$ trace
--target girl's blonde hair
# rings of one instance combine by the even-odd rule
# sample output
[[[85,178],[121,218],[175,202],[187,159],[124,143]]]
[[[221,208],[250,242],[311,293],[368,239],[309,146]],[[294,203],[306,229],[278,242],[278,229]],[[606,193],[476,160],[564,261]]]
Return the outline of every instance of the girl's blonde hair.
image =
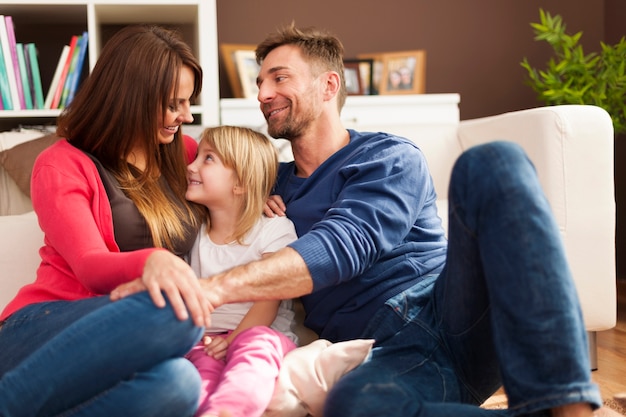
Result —
[[[245,244],[245,237],[263,214],[263,208],[273,188],[278,173],[278,159],[277,152],[270,139],[261,133],[248,128],[232,126],[221,126],[204,129],[200,141],[211,146],[219,156],[225,166],[234,170],[239,184],[244,188],[239,214],[240,218],[232,238],[240,244]],[[210,225],[209,218],[206,225]]]

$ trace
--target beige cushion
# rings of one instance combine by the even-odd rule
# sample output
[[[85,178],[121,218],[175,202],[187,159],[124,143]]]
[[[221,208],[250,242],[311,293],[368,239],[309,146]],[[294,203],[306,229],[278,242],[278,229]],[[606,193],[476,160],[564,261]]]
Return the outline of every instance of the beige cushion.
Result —
[[[285,357],[282,364],[272,400],[263,417],[291,417],[322,416],[324,402],[328,392],[339,378],[362,363],[371,350],[374,340],[368,339],[358,339],[333,344],[324,339],[318,339],[307,345],[298,348],[288,353]]]
[[[0,152],[0,164],[9,176],[13,179],[20,189],[25,195],[30,197],[30,182],[33,165],[39,153],[59,139],[56,135],[51,134],[19,144],[9,149]]]
[[[38,225],[36,213],[32,211],[24,214],[7,216],[0,216],[0,310],[4,309],[5,305],[11,300],[23,285],[33,282],[36,276],[36,270],[40,263],[38,250],[43,244],[43,233]]]

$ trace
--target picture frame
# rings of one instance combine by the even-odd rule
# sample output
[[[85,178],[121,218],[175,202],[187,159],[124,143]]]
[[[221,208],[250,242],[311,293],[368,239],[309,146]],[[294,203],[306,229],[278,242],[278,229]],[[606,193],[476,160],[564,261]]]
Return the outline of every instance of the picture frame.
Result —
[[[242,49],[234,51],[237,72],[243,98],[256,98],[258,95],[259,89],[256,81],[259,73],[260,66],[256,61],[255,50],[240,50]]]
[[[358,60],[368,63],[370,73],[368,78],[369,82],[369,89],[367,90],[369,95],[376,95],[380,93],[380,86],[382,78],[383,67],[384,63],[384,53],[365,53],[363,54],[358,54],[357,57]]]
[[[382,77],[380,85],[380,95],[397,94],[421,94],[425,93],[426,50],[410,50],[387,53],[383,54]]]
[[[373,74],[373,59],[346,59],[344,62],[346,86],[349,95],[370,95],[373,82],[372,80]],[[354,76],[357,76],[359,84],[358,93],[354,93],[355,89],[349,87],[355,84]]]
[[[231,87],[234,98],[244,98],[244,94],[243,87],[237,66],[237,51],[252,51],[253,54],[257,46],[253,44],[236,44],[222,43],[220,46],[220,53],[228,81]]]
[[[363,95],[363,84],[360,72],[359,62],[352,60],[344,60],[344,77],[346,88],[347,95]]]

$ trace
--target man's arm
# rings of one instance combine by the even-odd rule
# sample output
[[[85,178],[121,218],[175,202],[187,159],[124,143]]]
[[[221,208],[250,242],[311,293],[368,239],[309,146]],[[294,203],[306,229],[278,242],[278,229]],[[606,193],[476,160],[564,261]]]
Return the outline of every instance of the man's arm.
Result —
[[[278,300],[294,298],[311,293],[313,288],[312,278],[304,261],[297,251],[289,247],[285,247],[271,255],[257,261],[233,268],[225,272],[198,281],[203,294],[209,302],[210,306],[172,305],[179,318],[183,319],[189,316],[195,318],[207,317],[214,308],[227,303],[266,300]],[[110,298],[115,301],[133,294],[147,289],[141,278],[119,285],[112,292]]]
[[[201,287],[213,308],[226,303],[267,300],[278,300],[294,298],[311,293],[313,289],[313,282],[307,266],[298,252],[290,247],[286,247],[260,260],[236,267],[207,279],[200,280]]]

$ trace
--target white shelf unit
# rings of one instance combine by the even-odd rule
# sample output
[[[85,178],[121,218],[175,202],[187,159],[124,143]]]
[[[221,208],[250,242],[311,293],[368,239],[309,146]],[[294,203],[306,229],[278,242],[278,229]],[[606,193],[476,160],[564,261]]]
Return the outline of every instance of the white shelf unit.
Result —
[[[437,140],[456,141],[456,134],[460,120],[460,113],[459,109],[460,95],[456,93],[447,94],[387,95],[357,96],[348,96],[340,117],[344,126],[359,131],[378,131],[392,133],[418,142],[423,151],[432,148],[441,149],[440,145],[436,145]],[[221,123],[225,125],[245,126],[264,132],[268,129],[256,99],[238,99],[232,98],[220,100]],[[276,142],[281,160],[289,160],[293,158],[289,142],[279,138]],[[450,167],[443,167],[444,171]]]
[[[342,110],[341,117],[345,127],[363,131],[385,131],[397,134],[414,131],[418,128],[440,128],[444,126],[456,129],[460,119],[459,104],[461,95],[454,93],[448,94],[389,95],[355,96],[348,96]],[[265,128],[266,123],[256,99],[222,99],[220,103],[221,123],[225,124],[250,126],[261,129]]]
[[[176,28],[190,46],[199,60],[204,72],[203,87],[198,104],[192,107],[195,119],[194,123],[209,126],[219,124],[219,91],[216,0],[60,0],[0,0],[0,14],[13,16],[17,42],[34,42],[37,47],[43,88],[46,95],[63,45],[68,43],[72,35],[89,31],[89,53],[87,62],[89,70],[94,68],[102,46],[114,31],[125,25],[144,23]],[[24,110],[12,111],[0,110],[0,131],[10,130],[21,125],[53,124],[61,110]]]

